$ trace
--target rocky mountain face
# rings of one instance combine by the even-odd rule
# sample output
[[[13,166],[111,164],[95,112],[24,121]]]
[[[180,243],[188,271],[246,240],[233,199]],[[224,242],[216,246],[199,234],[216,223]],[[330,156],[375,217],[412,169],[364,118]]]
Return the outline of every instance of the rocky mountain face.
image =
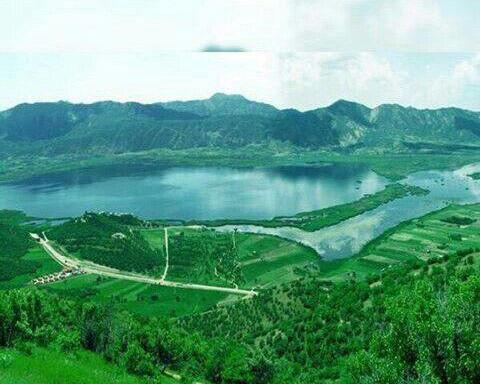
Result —
[[[267,144],[271,142],[280,142],[296,147],[308,149],[377,150],[429,150],[441,148],[463,148],[480,144],[480,113],[454,108],[430,110],[387,104],[372,109],[357,103],[341,100],[327,107],[304,112],[291,109],[279,110],[270,105],[251,101],[239,95],[216,94],[207,100],[179,101],[152,104],[122,103],[108,101],[89,104],[72,104],[67,102],[22,104],[0,114],[0,151],[3,155],[32,150],[48,155],[67,153],[118,153],[156,148],[180,149],[202,147],[236,148],[252,144]]]

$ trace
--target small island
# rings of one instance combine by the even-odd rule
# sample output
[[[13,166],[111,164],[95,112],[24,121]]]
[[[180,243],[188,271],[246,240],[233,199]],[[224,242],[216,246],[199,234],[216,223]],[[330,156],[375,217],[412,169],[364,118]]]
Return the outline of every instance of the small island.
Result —
[[[476,180],[480,180],[480,172],[476,172],[474,173],[468,175],[468,176],[473,179]]]

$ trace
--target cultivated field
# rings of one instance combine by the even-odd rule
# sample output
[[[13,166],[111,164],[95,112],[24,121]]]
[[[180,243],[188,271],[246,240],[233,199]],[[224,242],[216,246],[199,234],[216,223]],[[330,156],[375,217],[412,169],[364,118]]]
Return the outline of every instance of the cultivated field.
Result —
[[[386,232],[366,245],[358,255],[352,258],[330,262],[320,262],[321,277],[335,281],[347,279],[354,276],[362,277],[381,272],[393,265],[410,260],[419,260],[431,263],[440,262],[445,256],[468,250],[476,250],[472,255],[476,258],[480,245],[480,204],[473,205],[453,205],[441,210],[401,224]]]
[[[104,303],[113,303],[119,308],[131,311],[145,316],[164,315],[172,317],[179,317],[198,312],[202,312],[217,304],[227,303],[242,297],[221,292],[182,289],[107,278],[89,274],[75,277],[47,285],[43,288],[69,297],[92,300]],[[303,272],[302,267],[319,262],[315,251],[301,245],[274,236],[237,233],[235,237],[236,254],[235,259],[241,273],[242,281],[239,285],[240,288],[263,288],[297,279]],[[188,276],[179,274],[179,270],[184,271],[184,258],[196,258],[194,247],[191,253],[175,255],[175,247],[170,247],[170,267],[166,279],[197,283],[201,282],[219,285],[228,285],[228,281],[215,277],[214,270],[202,269],[201,274],[192,269]],[[217,233],[211,230],[180,227],[168,229],[169,243],[175,241],[188,241],[190,246],[209,243],[213,250],[218,249],[213,244],[212,238],[218,237],[223,241],[233,242],[233,235]],[[164,250],[164,229],[160,228],[140,230],[142,235],[152,247]],[[196,250],[203,255],[201,261],[210,266],[214,266],[215,253],[203,253],[201,249]],[[189,277],[196,277],[196,280],[188,280]],[[194,263],[190,267],[195,268]]]
[[[318,262],[318,255],[311,249],[302,245],[275,236],[243,233],[229,234],[220,234],[208,229],[185,227],[176,227],[168,230],[170,238],[197,244],[196,253],[201,252],[200,245],[211,244],[216,237],[232,245],[235,241],[235,261],[240,268],[241,278],[237,285],[244,288],[259,287],[264,287],[290,281],[300,276],[298,269],[312,263]],[[152,247],[164,248],[164,229],[142,230],[142,234]],[[183,265],[182,255],[175,254],[175,248],[170,247],[170,266],[174,274],[176,263]],[[209,254],[210,258],[222,257],[220,254]],[[201,280],[205,281],[205,276],[197,276]],[[210,274],[214,275],[213,271],[203,271]],[[168,275],[170,279],[175,280],[172,275]],[[184,257],[194,257],[188,254]],[[183,239],[178,237],[183,234]]]

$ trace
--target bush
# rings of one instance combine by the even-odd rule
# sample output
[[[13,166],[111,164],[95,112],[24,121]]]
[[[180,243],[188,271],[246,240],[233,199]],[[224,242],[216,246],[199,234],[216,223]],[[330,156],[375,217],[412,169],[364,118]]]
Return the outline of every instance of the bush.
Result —
[[[7,350],[6,350],[1,351],[0,349],[0,369],[5,369],[9,367],[13,362],[14,361],[14,357],[12,356],[12,352]]]
[[[67,353],[71,353],[77,351],[80,347],[80,336],[78,331],[62,331],[57,337],[55,341],[57,348],[62,352]]]
[[[468,217],[456,216],[451,216],[440,220],[447,223],[459,225],[469,225],[475,222],[476,222],[476,220]]]

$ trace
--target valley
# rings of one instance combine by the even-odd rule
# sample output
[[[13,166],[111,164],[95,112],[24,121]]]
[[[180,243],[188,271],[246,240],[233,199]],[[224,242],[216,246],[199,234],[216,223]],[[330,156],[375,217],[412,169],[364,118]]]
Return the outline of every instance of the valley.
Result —
[[[461,348],[469,348],[479,335],[461,322],[479,318],[475,298],[478,293],[478,272],[480,268],[480,204],[463,205],[449,204],[443,209],[400,223],[367,243],[357,254],[335,260],[321,259],[311,249],[271,235],[234,232],[226,234],[202,227],[171,226],[166,239],[164,228],[136,220],[129,216],[102,214],[97,218],[90,212],[82,219],[75,219],[78,233],[87,234],[93,228],[106,230],[113,221],[139,234],[152,248],[163,252],[168,238],[170,267],[164,279],[162,269],[151,269],[158,282],[174,278],[183,281],[217,282],[218,278],[228,285],[228,279],[217,276],[215,262],[224,262],[225,251],[211,254],[205,251],[226,244],[234,251],[233,260],[240,269],[239,279],[229,283],[253,288],[260,293],[242,301],[227,292],[184,289],[105,276],[93,268],[86,274],[16,293],[12,284],[29,284],[22,274],[11,281],[1,282],[0,305],[6,306],[8,295],[40,295],[35,300],[45,309],[60,305],[58,301],[49,302],[52,293],[64,306],[81,305],[83,314],[73,315],[73,307],[57,320],[84,345],[99,342],[86,338],[85,324],[102,327],[102,316],[95,320],[95,313],[105,306],[111,311],[126,311],[111,323],[117,336],[126,322],[137,330],[129,336],[132,346],[138,333],[146,332],[144,337],[154,337],[150,327],[162,328],[160,343],[173,354],[178,350],[187,350],[191,339],[195,340],[197,353],[189,352],[172,364],[148,344],[138,346],[141,355],[128,354],[129,372],[147,375],[153,367],[140,365],[145,358],[165,364],[184,375],[192,374],[190,366],[198,359],[212,359],[219,347],[224,352],[226,368],[232,356],[243,356],[242,377],[252,371],[270,369],[267,361],[282,361],[275,376],[280,383],[292,380],[355,380],[356,375],[369,375],[370,363],[375,365],[385,377],[401,377],[402,368],[392,372],[388,367],[396,357],[387,353],[392,343],[399,347],[398,338],[383,329],[386,322],[411,337],[402,340],[400,347],[416,350],[436,348],[423,339],[423,331],[406,328],[396,309],[400,302],[403,312],[428,326],[429,320],[423,318],[422,305],[432,307],[433,315],[446,322],[446,330],[433,330],[437,343],[448,342],[451,321],[469,331],[460,341]],[[34,276],[48,270],[49,257],[37,242],[30,242],[27,255],[36,254],[35,260],[39,261]],[[27,229],[14,225],[29,218],[12,212],[2,212],[2,221],[21,233]],[[5,376],[15,378],[22,360],[10,357]],[[449,317],[434,305],[438,291],[444,292]],[[97,358],[81,352],[81,364],[71,374],[84,374],[81,367]],[[35,350],[30,360],[55,355],[55,350]],[[63,348],[77,348],[77,341],[57,337]],[[201,380],[214,380],[208,370],[200,374],[195,368],[195,375]],[[379,334],[379,347],[372,347],[369,343],[373,333]],[[258,350],[262,357],[247,358],[250,352],[243,347]],[[73,229],[67,222],[53,228],[53,232],[62,233],[61,227]],[[476,370],[473,365],[464,372],[465,377],[474,377]],[[412,363],[406,358],[398,363],[403,368]],[[1,350],[5,356],[15,356],[16,351]],[[449,364],[457,364],[459,359],[453,354]],[[48,234],[50,224],[39,224]],[[131,315],[142,316],[142,326]],[[218,334],[229,346],[218,344]],[[174,333],[173,339],[164,339],[167,332]],[[316,346],[326,340],[327,344],[321,350]],[[95,312],[88,312],[92,305],[98,306]],[[94,254],[84,253],[82,257],[92,258]],[[208,339],[209,347],[198,343]],[[175,242],[183,242],[182,248],[175,247]],[[69,236],[63,242],[74,244]],[[36,375],[41,375],[42,369],[35,368]],[[191,260],[192,248],[198,253]],[[80,320],[79,334],[74,330]],[[195,264],[195,257],[200,257],[200,264]],[[82,267],[95,265],[87,261]],[[100,353],[110,356],[108,349]],[[105,347],[95,346],[97,352]],[[106,372],[116,368],[104,367]],[[20,296],[15,301],[24,303]]]
[[[480,384],[480,1],[464,0],[141,0],[0,0],[0,384]]]
[[[32,363],[38,383],[62,370],[89,383],[109,375],[120,383],[192,382],[217,384],[318,383],[336,384],[409,382],[406,376],[437,383],[447,365],[462,382],[475,382],[479,368],[473,350],[479,334],[478,288],[480,207],[478,113],[454,108],[423,110],[386,104],[373,109],[343,100],[312,111],[281,110],[234,95],[218,94],[207,100],[151,104],[103,102],[91,104],[45,103],[19,106],[0,115],[0,198],[5,209],[0,212],[0,380],[17,381],[25,364]],[[51,365],[41,362],[65,356]],[[79,358],[76,368],[72,367],[73,355]],[[439,357],[437,350],[450,351]]]

